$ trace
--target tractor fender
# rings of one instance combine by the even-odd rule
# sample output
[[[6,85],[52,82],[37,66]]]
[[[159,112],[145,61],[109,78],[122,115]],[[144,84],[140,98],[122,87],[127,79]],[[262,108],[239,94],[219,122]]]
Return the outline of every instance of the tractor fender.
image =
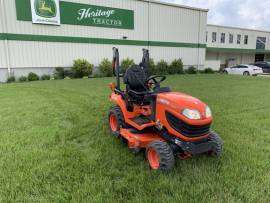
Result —
[[[125,120],[128,119],[130,115],[129,116],[130,112],[127,111],[125,102],[122,97],[123,96],[113,93],[112,93],[110,97],[110,101],[114,103],[120,107],[122,112],[125,119]]]

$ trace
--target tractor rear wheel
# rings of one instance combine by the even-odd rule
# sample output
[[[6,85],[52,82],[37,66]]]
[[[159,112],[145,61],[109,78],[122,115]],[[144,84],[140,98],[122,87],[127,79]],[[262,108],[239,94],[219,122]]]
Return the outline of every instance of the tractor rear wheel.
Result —
[[[121,127],[124,128],[126,127],[126,123],[125,123],[123,114],[121,109],[119,106],[115,106],[111,108],[109,112],[109,119],[108,117],[110,129],[111,133],[117,137],[119,137],[120,133],[120,129]]]
[[[166,142],[159,141],[155,141],[151,143],[150,143],[146,149],[146,157],[149,163],[150,168],[154,170],[158,170],[165,171],[171,170],[174,167],[175,163],[175,158],[173,152],[171,148]]]
[[[214,132],[211,132],[211,134],[209,136],[210,141],[213,143],[213,148],[211,152],[209,152],[209,155],[216,156],[214,157],[220,158],[222,154],[223,150],[223,144],[222,140],[219,135]]]

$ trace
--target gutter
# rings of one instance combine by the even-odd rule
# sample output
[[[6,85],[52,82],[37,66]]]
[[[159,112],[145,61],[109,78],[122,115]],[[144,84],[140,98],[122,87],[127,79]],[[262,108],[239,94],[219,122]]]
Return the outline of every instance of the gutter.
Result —
[[[8,76],[12,75],[11,74],[10,56],[9,45],[7,37],[4,36],[4,47],[6,60],[8,72]],[[6,14],[4,0],[0,0],[0,9],[1,9],[0,11],[2,15],[1,16],[1,20],[3,32],[6,33],[7,31],[7,29]]]

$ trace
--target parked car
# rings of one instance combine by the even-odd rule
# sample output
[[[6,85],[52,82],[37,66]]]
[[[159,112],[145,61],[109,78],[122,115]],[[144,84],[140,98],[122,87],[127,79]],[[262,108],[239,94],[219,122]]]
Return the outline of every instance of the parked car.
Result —
[[[252,65],[242,64],[240,65],[239,65],[224,69],[223,73],[226,74],[230,74],[241,75],[248,76],[252,75],[253,76],[257,76],[258,74],[262,74],[263,72],[262,68]]]
[[[256,66],[258,67],[261,67],[263,69],[263,73],[270,73],[270,62],[264,61],[260,61],[262,62],[256,62],[255,64],[251,64]]]

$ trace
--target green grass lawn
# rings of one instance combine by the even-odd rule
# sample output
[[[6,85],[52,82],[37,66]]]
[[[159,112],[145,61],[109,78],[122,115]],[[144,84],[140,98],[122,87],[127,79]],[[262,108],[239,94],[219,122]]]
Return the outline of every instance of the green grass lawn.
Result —
[[[109,99],[110,92],[108,85],[113,79],[70,80],[39,82],[20,84],[0,85],[0,202],[98,202],[102,203],[127,202],[175,202],[180,203],[207,202],[243,202],[266,203],[270,202],[270,78],[248,77],[236,77],[213,75],[200,75],[196,76],[173,76],[168,78],[166,85],[170,86],[173,90],[185,92],[199,98],[212,108],[215,118],[214,129],[220,134],[224,141],[224,154],[220,161],[202,155],[186,161],[178,161],[174,170],[166,174],[149,170],[143,154],[135,156],[122,144],[115,138],[110,135],[107,124],[107,113],[110,106]]]

